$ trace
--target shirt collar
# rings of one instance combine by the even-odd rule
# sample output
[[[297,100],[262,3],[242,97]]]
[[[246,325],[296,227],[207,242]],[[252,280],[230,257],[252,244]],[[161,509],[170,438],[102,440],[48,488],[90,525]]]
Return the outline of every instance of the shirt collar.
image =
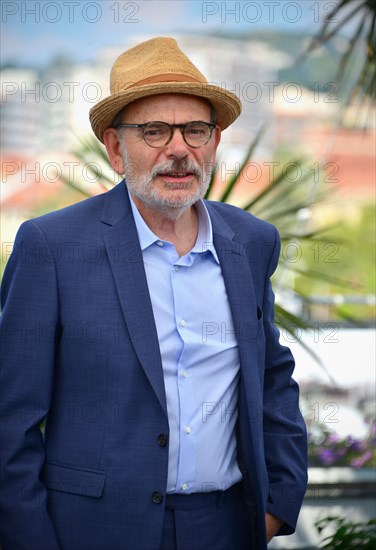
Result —
[[[198,222],[199,226],[197,239],[195,244],[190,253],[203,253],[210,252],[218,264],[219,260],[213,244],[213,234],[212,225],[209,213],[205,205],[203,200],[200,199],[195,205],[198,216]],[[162,241],[148,226],[142,217],[128,189],[127,189],[134,219],[139,238],[141,249],[143,251],[156,242]]]

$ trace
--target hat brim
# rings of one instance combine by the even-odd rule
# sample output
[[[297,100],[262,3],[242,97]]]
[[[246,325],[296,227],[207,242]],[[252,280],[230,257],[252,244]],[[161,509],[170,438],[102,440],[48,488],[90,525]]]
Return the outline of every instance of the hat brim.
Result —
[[[98,139],[103,143],[103,134],[105,130],[111,126],[113,120],[119,111],[127,105],[136,100],[141,98],[164,93],[176,93],[197,96],[206,99],[213,105],[217,112],[217,123],[223,130],[233,123],[240,114],[242,109],[240,100],[235,94],[217,86],[208,83],[180,82],[164,82],[162,83],[152,84],[136,87],[110,96],[97,103],[90,111],[89,117],[92,128]]]

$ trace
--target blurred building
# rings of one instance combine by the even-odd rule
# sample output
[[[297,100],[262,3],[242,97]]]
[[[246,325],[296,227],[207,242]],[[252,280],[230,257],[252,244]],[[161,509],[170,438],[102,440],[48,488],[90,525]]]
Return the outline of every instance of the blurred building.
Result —
[[[0,138],[0,146],[3,154],[11,154],[22,155],[27,157],[35,155],[40,149],[41,145],[41,117],[43,107],[40,100],[40,80],[38,71],[31,69],[26,69],[8,68],[0,71],[1,89],[0,116],[1,127]]]
[[[44,151],[48,150],[68,152],[74,148],[80,138],[91,131],[88,114],[91,107],[108,94],[101,69],[99,64],[72,64],[62,61],[44,71],[41,78],[42,100],[41,127],[41,145]]]

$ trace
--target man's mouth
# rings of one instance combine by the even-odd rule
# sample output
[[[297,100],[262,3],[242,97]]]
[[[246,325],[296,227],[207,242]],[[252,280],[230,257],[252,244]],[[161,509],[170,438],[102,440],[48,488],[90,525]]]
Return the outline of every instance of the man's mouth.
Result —
[[[190,180],[195,175],[193,172],[181,171],[174,171],[170,172],[163,173],[157,174],[162,178],[169,182],[173,181],[186,182]]]
[[[173,172],[162,172],[157,175],[162,178],[167,184],[170,188],[181,189],[185,189],[191,185],[192,179],[195,175],[193,172],[179,171],[175,171],[177,172],[171,171]]]

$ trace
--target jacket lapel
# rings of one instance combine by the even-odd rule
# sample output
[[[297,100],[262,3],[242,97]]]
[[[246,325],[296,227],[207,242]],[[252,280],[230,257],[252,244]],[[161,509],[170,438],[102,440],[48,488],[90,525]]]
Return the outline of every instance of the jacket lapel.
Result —
[[[254,369],[259,367],[257,343],[258,333],[257,304],[252,272],[242,244],[236,241],[233,231],[211,203],[206,203],[209,210],[213,228],[213,240],[219,259],[235,327],[237,332],[242,378],[247,391],[256,391]],[[247,395],[248,399],[252,400],[252,395]]]
[[[167,415],[166,401],[162,367],[158,339],[143,261],[142,254],[129,200],[124,181],[106,194],[104,207],[101,220],[104,225],[103,237],[123,314],[135,351],[148,379],[164,410]]]

